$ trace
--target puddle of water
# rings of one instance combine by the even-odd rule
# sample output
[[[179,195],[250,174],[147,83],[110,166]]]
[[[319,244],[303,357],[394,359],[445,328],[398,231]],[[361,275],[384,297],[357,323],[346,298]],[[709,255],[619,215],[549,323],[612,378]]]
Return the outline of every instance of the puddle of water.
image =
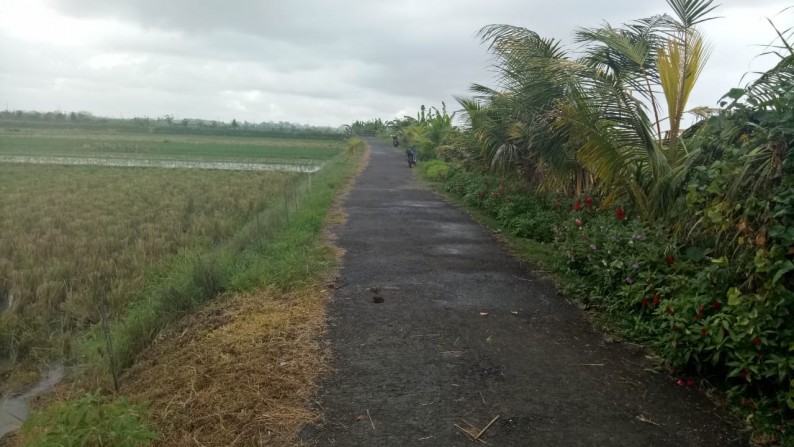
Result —
[[[246,171],[275,171],[313,173],[319,171],[325,163],[290,164],[286,163],[261,163],[239,162],[221,162],[174,160],[160,160],[116,158],[57,157],[26,156],[16,155],[0,155],[0,162],[9,163],[41,164],[54,165],[78,165],[122,167],[141,167],[199,169]]]
[[[32,388],[21,394],[13,396],[7,396],[0,399],[0,438],[13,431],[20,428],[29,415],[29,400],[42,394],[51,391],[55,385],[63,379],[64,375],[64,370],[62,366],[56,366],[45,374]]]

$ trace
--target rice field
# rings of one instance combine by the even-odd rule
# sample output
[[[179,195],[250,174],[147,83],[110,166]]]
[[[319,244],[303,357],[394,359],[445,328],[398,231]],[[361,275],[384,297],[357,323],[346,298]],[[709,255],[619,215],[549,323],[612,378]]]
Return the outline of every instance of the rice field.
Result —
[[[0,163],[0,361],[0,377],[4,377],[19,363],[39,365],[72,357],[82,333],[99,321],[103,310],[113,319],[122,317],[152,284],[166,276],[178,259],[188,253],[199,259],[208,258],[223,245],[256,243],[239,237],[240,232],[257,221],[264,211],[283,210],[288,198],[305,179],[306,173],[240,170],[133,167],[14,163]],[[284,164],[325,163],[340,152],[341,144],[335,141],[299,140],[272,140],[248,138],[177,136],[166,139],[137,135],[77,134],[36,131],[0,134],[0,156],[65,157],[220,163],[279,163]]]
[[[341,140],[324,140],[181,135],[151,135],[91,132],[83,132],[76,130],[65,130],[51,131],[39,129],[33,130],[26,129],[11,131],[7,129],[0,136],[0,155],[7,156],[13,155],[105,158],[125,158],[155,160],[219,161],[261,163],[317,163],[333,158],[341,149]]]

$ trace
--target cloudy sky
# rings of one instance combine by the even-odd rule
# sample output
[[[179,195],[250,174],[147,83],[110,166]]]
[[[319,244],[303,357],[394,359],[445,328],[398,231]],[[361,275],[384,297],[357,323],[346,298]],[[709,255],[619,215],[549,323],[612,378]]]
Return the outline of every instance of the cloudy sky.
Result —
[[[569,40],[574,29],[608,22],[615,24],[667,11],[664,0],[386,0],[222,0],[0,0],[0,108],[31,110],[90,111],[98,115],[131,117],[171,115],[195,118],[250,121],[283,121],[335,126],[358,119],[389,118],[414,113],[420,104],[438,105],[445,100],[450,110],[457,108],[452,95],[465,95],[471,82],[493,85],[488,54],[473,34],[481,27],[494,22],[523,26],[544,35]],[[714,105],[722,94],[739,83],[744,72],[762,70],[771,64],[770,59],[755,58],[775,36],[766,18],[772,18],[785,29],[792,24],[793,12],[780,13],[789,2],[774,0],[720,0],[720,18],[703,27],[715,50],[689,106]]]

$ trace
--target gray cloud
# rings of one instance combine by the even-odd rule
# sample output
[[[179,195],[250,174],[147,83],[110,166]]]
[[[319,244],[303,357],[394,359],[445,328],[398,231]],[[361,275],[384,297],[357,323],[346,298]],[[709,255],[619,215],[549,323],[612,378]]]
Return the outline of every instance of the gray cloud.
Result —
[[[243,0],[220,2],[181,0],[40,0],[50,11],[47,19],[61,20],[62,37],[29,35],[0,19],[0,102],[8,101],[11,108],[89,110],[99,114],[156,116],[165,114],[227,120],[284,120],[329,125],[376,117],[390,118],[403,111],[414,111],[420,104],[437,105],[443,100],[454,110],[453,95],[464,95],[472,82],[492,84],[488,55],[473,34],[489,23],[510,23],[567,41],[577,26],[596,26],[606,20],[614,24],[666,11],[664,1],[615,0],[607,3],[577,0],[542,1],[538,0],[450,1],[405,0],[401,2],[354,0],[326,2],[320,0],[284,1]],[[748,7],[746,0],[723,0],[722,19],[708,24],[707,31],[716,45],[710,68],[704,73],[701,88],[693,95],[692,103],[714,104],[722,93],[737,83],[744,72],[769,62],[751,60],[761,49],[749,45],[773,39],[772,30],[760,20],[785,8],[784,2],[761,0]],[[0,0],[3,11],[32,4],[36,0]],[[73,35],[81,37],[77,43],[63,43]]]

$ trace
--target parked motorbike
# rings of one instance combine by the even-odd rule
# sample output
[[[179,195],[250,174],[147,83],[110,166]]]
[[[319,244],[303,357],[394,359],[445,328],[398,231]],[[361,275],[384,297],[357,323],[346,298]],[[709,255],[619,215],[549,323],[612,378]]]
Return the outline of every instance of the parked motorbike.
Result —
[[[416,153],[415,149],[412,147],[406,151],[408,162],[409,168],[414,168],[412,167],[416,165]]]

